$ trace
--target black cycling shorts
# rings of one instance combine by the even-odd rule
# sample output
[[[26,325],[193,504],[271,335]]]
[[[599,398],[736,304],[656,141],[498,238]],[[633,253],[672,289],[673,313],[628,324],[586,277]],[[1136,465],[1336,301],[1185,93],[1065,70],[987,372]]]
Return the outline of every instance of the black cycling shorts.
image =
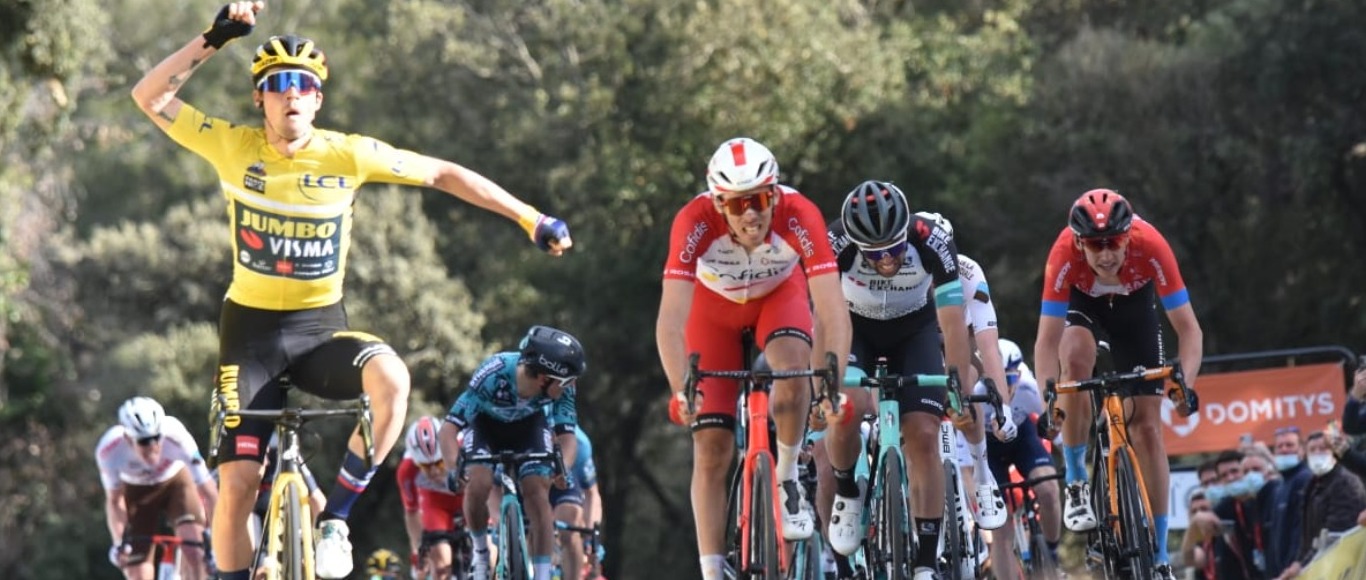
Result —
[[[504,450],[519,453],[549,453],[554,449],[553,434],[544,414],[538,411],[525,418],[510,422],[504,422],[483,414],[477,415],[468,427],[464,435],[462,449],[462,460],[467,464],[494,464],[496,460],[476,460],[471,458],[480,455],[496,455]],[[553,472],[552,461],[535,460],[521,463],[518,467],[518,479],[533,475],[550,476]]]
[[[867,318],[851,313],[853,333],[849,365],[859,367],[872,376],[878,357],[887,357],[888,373],[893,375],[930,374],[941,375],[945,372],[937,314],[932,303],[925,308],[896,319],[882,320]],[[945,414],[947,391],[946,387],[909,387],[898,390],[898,401],[901,413],[921,412],[941,417]]]
[[[370,334],[348,330],[346,314],[341,303],[315,309],[292,311],[276,311],[251,308],[225,300],[220,319],[220,350],[215,395],[222,394],[229,409],[274,410],[282,408],[285,402],[282,380],[308,393],[331,400],[357,399],[362,393],[362,369],[369,360],[378,355],[396,353],[384,341]],[[262,462],[274,425],[271,421],[243,418],[235,421],[230,418],[220,450],[219,463],[242,459]]]
[[[1162,367],[1165,361],[1160,322],[1157,315],[1155,285],[1150,282],[1128,295],[1091,296],[1073,288],[1070,294],[1068,311],[1065,322],[1067,327],[1081,327],[1090,330],[1097,341],[1108,341],[1113,370],[1127,373],[1139,365],[1149,369]],[[1162,395],[1164,380],[1152,380],[1130,389],[1132,395]]]

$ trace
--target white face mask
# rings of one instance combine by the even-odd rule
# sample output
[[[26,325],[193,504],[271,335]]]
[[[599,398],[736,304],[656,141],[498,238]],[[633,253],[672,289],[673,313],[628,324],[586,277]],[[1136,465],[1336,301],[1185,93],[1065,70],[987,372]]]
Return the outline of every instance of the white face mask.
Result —
[[[1296,467],[1300,462],[1299,456],[1296,454],[1279,454],[1274,456],[1274,460],[1275,468],[1279,471],[1285,471]]]
[[[1336,463],[1335,457],[1330,453],[1314,453],[1307,456],[1307,461],[1308,467],[1313,474],[1321,476],[1332,470]]]

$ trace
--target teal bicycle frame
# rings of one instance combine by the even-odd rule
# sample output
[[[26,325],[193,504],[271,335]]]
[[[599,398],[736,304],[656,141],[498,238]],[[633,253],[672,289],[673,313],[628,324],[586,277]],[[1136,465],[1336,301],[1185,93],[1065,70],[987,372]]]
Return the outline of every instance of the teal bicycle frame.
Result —
[[[947,375],[916,375],[896,377],[887,375],[887,360],[880,357],[875,365],[873,377],[845,377],[844,386],[873,388],[877,404],[878,445],[875,460],[870,468],[866,459],[856,462],[855,477],[868,477],[870,469],[873,477],[866,501],[869,508],[864,510],[863,525],[870,532],[862,556],[871,570],[875,580],[899,580],[910,576],[913,555],[910,517],[908,504],[909,486],[905,458],[901,449],[900,407],[896,395],[898,388],[924,386],[949,387],[951,404],[957,406],[960,392],[957,370],[950,367]]]
[[[551,476],[562,473],[564,468],[558,448],[552,452],[517,452],[507,451],[461,458],[465,465],[476,462],[489,464],[490,469],[501,464],[502,470],[495,469],[494,476],[502,487],[503,495],[499,508],[498,543],[498,561],[493,570],[493,578],[500,580],[532,580],[533,569],[526,532],[524,515],[517,477],[519,465],[524,462],[549,459],[553,461],[554,469]]]

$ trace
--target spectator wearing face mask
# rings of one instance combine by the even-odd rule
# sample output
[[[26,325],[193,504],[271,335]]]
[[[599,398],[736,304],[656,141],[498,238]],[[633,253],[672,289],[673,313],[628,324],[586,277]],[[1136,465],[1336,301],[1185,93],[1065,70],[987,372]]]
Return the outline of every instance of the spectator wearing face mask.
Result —
[[[1247,463],[1254,468],[1250,470],[1244,469],[1245,457],[1241,451],[1229,450],[1220,454],[1215,461],[1219,480],[1205,487],[1206,495],[1214,506],[1214,517],[1199,517],[1192,525],[1200,531],[1199,539],[1220,537],[1225,545],[1214,544],[1218,580],[1265,580],[1265,547],[1267,543],[1263,511],[1257,499],[1266,487],[1266,476],[1260,465],[1265,461],[1259,457]]]
[[[1307,463],[1313,476],[1306,490],[1303,509],[1304,523],[1301,539],[1301,550],[1296,561],[1278,577],[1282,580],[1297,577],[1301,570],[1316,554],[1312,541],[1325,529],[1331,532],[1342,532],[1356,525],[1357,514],[1366,509],[1366,487],[1359,478],[1339,465],[1332,449],[1322,432],[1315,432],[1309,436],[1306,443]]]
[[[1270,540],[1266,554],[1268,575],[1278,575],[1294,563],[1299,555],[1303,520],[1304,491],[1312,476],[1305,462],[1300,427],[1290,426],[1276,429],[1273,440],[1274,464],[1283,482],[1277,486],[1272,498],[1272,509],[1268,531]]]

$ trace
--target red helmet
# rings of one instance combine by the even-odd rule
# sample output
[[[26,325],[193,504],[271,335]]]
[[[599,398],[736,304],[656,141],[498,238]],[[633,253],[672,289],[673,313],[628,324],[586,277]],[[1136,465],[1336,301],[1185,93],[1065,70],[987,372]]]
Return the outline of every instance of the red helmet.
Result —
[[[435,417],[425,416],[413,423],[408,432],[406,439],[406,445],[409,452],[414,461],[420,464],[430,464],[442,459],[438,438],[440,423]]]
[[[1112,236],[1127,233],[1130,229],[1134,213],[1129,202],[1113,190],[1105,189],[1094,189],[1083,194],[1073,205],[1070,213],[1069,226],[1076,236],[1083,238]]]

